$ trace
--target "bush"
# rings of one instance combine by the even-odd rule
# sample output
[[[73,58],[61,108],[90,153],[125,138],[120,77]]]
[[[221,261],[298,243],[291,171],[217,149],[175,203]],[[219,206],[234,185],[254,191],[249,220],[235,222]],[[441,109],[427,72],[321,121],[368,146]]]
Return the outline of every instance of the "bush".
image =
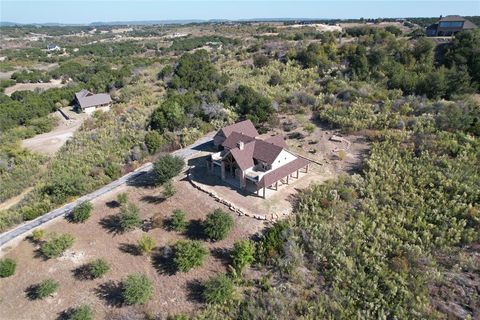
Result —
[[[75,207],[71,213],[70,216],[71,221],[77,223],[82,223],[84,222],[90,217],[92,209],[93,208],[91,203],[87,201],[80,204]]]
[[[177,156],[173,156],[168,154],[159,158],[154,164],[153,170],[156,176],[156,182],[159,184],[163,184],[165,183],[180,173],[184,166],[184,160]]]
[[[174,262],[178,270],[182,272],[187,272],[193,268],[198,267],[202,265],[204,260],[207,255],[207,251],[200,242],[196,241],[191,241],[181,240],[176,243],[174,253]]]
[[[182,210],[178,209],[175,209],[170,219],[170,223],[169,225],[171,229],[180,232],[186,231],[187,223],[185,219],[185,214]]]
[[[120,205],[124,205],[127,204],[128,200],[128,194],[125,192],[118,194],[117,197],[117,201]]]
[[[164,184],[164,188],[163,195],[165,198],[169,198],[176,194],[176,190],[171,181],[171,179]]]
[[[88,265],[88,271],[92,279],[95,279],[103,277],[110,269],[110,265],[109,264],[105,259],[98,259],[91,261]]]
[[[233,226],[234,222],[233,218],[227,213],[219,209],[215,209],[212,213],[208,214],[206,219],[204,223],[204,231],[208,238],[214,241],[225,239],[228,234],[231,230]]]
[[[164,140],[159,132],[155,131],[150,131],[146,133],[145,138],[145,144],[147,147],[148,151],[152,154],[156,152],[164,143]]]
[[[126,304],[131,305],[141,304],[145,304],[151,297],[153,293],[154,288],[151,282],[145,275],[141,274],[130,274],[123,282],[123,298]]]
[[[269,63],[269,59],[266,55],[262,54],[256,54],[253,58],[253,62],[254,66],[258,68],[262,68],[268,65]]]
[[[67,317],[68,320],[89,320],[93,319],[93,311],[90,306],[86,305],[82,305],[72,310]]]
[[[3,278],[9,277],[13,275],[14,275],[16,268],[16,263],[13,259],[7,258],[0,260],[0,277]]]
[[[32,232],[32,234],[31,239],[36,242],[41,241],[43,238],[45,234],[45,230],[41,229],[37,229]]]
[[[45,279],[34,287],[34,289],[32,293],[32,297],[35,299],[43,299],[51,295],[57,290],[59,286],[58,282],[52,279]]]
[[[242,273],[245,268],[251,264],[254,260],[255,250],[255,246],[253,242],[249,240],[239,241],[234,243],[234,247],[231,255],[233,262],[233,266],[237,272]]]
[[[119,220],[120,228],[124,231],[130,231],[136,228],[141,226],[142,222],[142,220],[139,215],[139,210],[137,206],[136,206],[132,203],[127,203],[121,207],[121,210],[119,214]]]
[[[74,237],[70,234],[63,234],[59,236],[53,236],[52,239],[46,242],[41,246],[40,250],[44,257],[48,259],[57,257],[61,255],[64,251],[72,246],[74,242]]]
[[[283,253],[283,246],[286,239],[286,235],[289,228],[286,222],[283,221],[275,223],[270,229],[266,230],[257,246],[257,250],[256,252],[257,256],[256,259],[261,262],[264,263],[268,262],[270,259],[274,258]]]
[[[203,294],[204,298],[207,303],[214,304],[224,304],[231,300],[233,296],[234,292],[234,285],[232,279],[226,275],[222,274],[211,278],[205,283],[205,288]]]
[[[148,254],[155,248],[156,244],[154,239],[148,235],[143,235],[138,241],[138,246],[143,253]]]

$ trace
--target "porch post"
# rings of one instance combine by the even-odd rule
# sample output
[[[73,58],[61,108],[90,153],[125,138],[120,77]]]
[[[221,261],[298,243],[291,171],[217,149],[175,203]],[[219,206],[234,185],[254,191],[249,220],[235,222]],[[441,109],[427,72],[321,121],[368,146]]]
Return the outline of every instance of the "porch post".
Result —
[[[278,188],[278,179],[275,184],[275,189],[277,192]]]
[[[225,164],[222,160],[221,165],[221,179],[224,180],[225,180]]]
[[[288,175],[287,176],[287,181],[286,183],[288,186],[289,182],[289,178],[290,174]]]
[[[263,199],[267,198],[266,197],[266,189],[267,188],[263,187]]]
[[[297,170],[296,173],[296,177],[298,180],[299,176],[299,170]]]

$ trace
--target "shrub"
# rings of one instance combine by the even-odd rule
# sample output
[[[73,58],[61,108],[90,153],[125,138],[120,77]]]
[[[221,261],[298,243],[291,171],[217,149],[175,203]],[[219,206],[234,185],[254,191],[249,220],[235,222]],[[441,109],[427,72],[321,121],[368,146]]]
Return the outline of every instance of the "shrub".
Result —
[[[98,259],[91,261],[88,265],[88,271],[90,275],[91,278],[95,279],[103,277],[110,269],[110,266],[108,262],[104,259]]]
[[[208,214],[206,219],[204,223],[204,227],[205,233],[210,240],[216,241],[220,240],[225,239],[228,234],[232,228],[234,223],[233,218],[229,214],[225,212],[220,209],[215,209],[212,213]]]
[[[245,268],[251,264],[254,260],[255,250],[255,246],[253,242],[249,240],[239,241],[234,243],[234,247],[231,255],[233,262],[233,267],[238,271],[236,272],[242,273]]]
[[[118,194],[117,197],[117,201],[120,205],[124,205],[127,204],[128,200],[128,194],[125,192]]]
[[[161,135],[158,131],[150,131],[146,133],[145,138],[145,144],[147,147],[148,151],[152,154],[156,152],[164,143],[164,140]]]
[[[262,54],[256,54],[253,58],[253,62],[255,67],[260,68],[262,68],[268,65],[269,63],[269,59],[266,55]]]
[[[226,275],[222,274],[211,278],[205,283],[205,288],[203,294],[204,298],[207,303],[214,304],[224,304],[231,300],[233,296],[234,292],[234,285],[232,279]]]
[[[186,231],[187,223],[185,219],[185,214],[182,210],[178,209],[175,209],[170,219],[170,229],[180,232]]]
[[[0,277],[5,278],[14,275],[16,268],[16,263],[13,259],[7,258],[0,260]]]
[[[315,125],[311,123],[307,123],[306,125],[305,123],[304,130],[306,131],[310,134],[312,134],[313,133],[315,129]]]
[[[151,282],[145,275],[141,274],[130,274],[123,282],[123,298],[126,304],[131,305],[140,304],[144,304],[150,299],[152,295],[154,290],[153,286]]]
[[[207,251],[200,242],[196,241],[191,241],[181,240],[176,243],[174,253],[174,262],[178,270],[182,272],[187,272],[193,268],[198,267],[202,265],[204,260],[207,255]]]
[[[74,242],[74,237],[70,234],[63,234],[59,236],[53,236],[50,240],[46,242],[41,246],[40,250],[44,257],[48,259],[57,257],[61,255],[64,251],[72,246]]]
[[[283,253],[283,246],[286,239],[286,235],[288,228],[287,223],[283,221],[275,223],[275,225],[265,231],[260,242],[258,243],[256,252],[257,256],[256,259],[263,263],[269,262],[267,261]]]
[[[51,295],[57,290],[59,286],[58,282],[52,279],[45,279],[34,287],[32,294],[33,299],[43,299]]]
[[[164,184],[164,189],[163,194],[165,198],[169,198],[176,194],[176,190],[171,181],[170,179],[169,181]]]
[[[89,320],[93,319],[93,311],[90,306],[86,305],[82,305],[72,310],[67,317],[68,320]]]
[[[36,242],[41,241],[43,238],[45,234],[45,230],[41,229],[37,229],[32,232],[32,234],[31,239]]]
[[[139,210],[137,206],[136,206],[132,203],[127,203],[121,207],[121,210],[119,216],[119,220],[120,226],[123,231],[130,231],[136,228],[141,226],[142,222],[142,220],[139,215]]]
[[[93,208],[91,203],[89,202],[83,202],[75,207],[71,213],[70,216],[71,221],[72,221],[76,223],[82,223],[84,222],[90,217],[92,209]]]
[[[148,254],[155,248],[156,244],[154,239],[148,235],[143,235],[138,241],[138,246],[143,253]]]
[[[168,154],[159,158],[154,164],[153,170],[156,176],[156,182],[159,184],[163,184],[165,183],[180,173],[184,166],[184,162],[182,158],[174,156]]]

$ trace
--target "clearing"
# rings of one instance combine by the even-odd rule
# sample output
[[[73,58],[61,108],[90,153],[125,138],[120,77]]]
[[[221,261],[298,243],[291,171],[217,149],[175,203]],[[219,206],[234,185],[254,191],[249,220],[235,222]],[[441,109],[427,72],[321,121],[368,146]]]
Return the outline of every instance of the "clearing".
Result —
[[[37,89],[41,90],[45,90],[53,88],[59,88],[64,86],[67,84],[62,83],[62,81],[58,79],[53,79],[49,82],[45,83],[18,83],[12,86],[5,88],[4,92],[7,96],[11,96],[14,92],[19,91],[34,91]]]
[[[59,124],[55,129],[49,132],[32,137],[28,139],[22,140],[22,147],[26,148],[32,151],[48,155],[51,155],[58,151],[69,138],[73,136],[74,132],[80,127],[83,122],[88,116],[87,114],[80,114],[69,112],[69,120],[67,120],[57,111],[54,115],[59,118]]]

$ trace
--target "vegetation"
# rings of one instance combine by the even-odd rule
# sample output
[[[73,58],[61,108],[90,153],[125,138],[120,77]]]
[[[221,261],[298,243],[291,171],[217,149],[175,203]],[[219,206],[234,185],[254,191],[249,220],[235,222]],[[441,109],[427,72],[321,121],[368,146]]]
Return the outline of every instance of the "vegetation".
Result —
[[[233,218],[227,213],[220,209],[215,209],[213,212],[208,214],[204,223],[204,231],[208,238],[212,240],[212,241],[216,241],[225,239],[228,234],[231,230],[233,228],[234,222]]]
[[[233,266],[237,272],[241,274],[244,270],[247,267],[253,263],[255,259],[255,245],[252,241],[248,240],[244,240],[240,241],[234,242],[234,246],[231,254]]]
[[[104,276],[110,269],[110,264],[104,259],[95,259],[88,264],[88,271],[91,278],[94,279],[100,278]]]
[[[122,296],[126,304],[130,305],[145,304],[151,297],[154,291],[153,285],[149,279],[145,275],[141,274],[129,274],[122,284],[123,288]]]
[[[120,206],[123,206],[127,204],[128,202],[128,194],[126,192],[122,192],[117,195],[117,201]]]
[[[0,277],[3,278],[9,277],[15,274],[16,267],[16,263],[13,259],[7,258],[5,258],[0,260]]]
[[[174,230],[178,232],[182,232],[186,230],[187,225],[187,221],[185,219],[185,214],[182,210],[178,209],[175,209],[170,217],[169,226],[172,230]]]
[[[201,243],[197,241],[184,240],[180,240],[175,244],[174,253],[174,262],[178,270],[182,272],[187,272],[194,268],[202,265],[207,255],[207,251]]]
[[[87,201],[80,204],[75,207],[72,211],[69,217],[72,222],[78,223],[82,223],[84,222],[90,217],[93,207],[91,203]]]
[[[138,241],[138,246],[143,253],[149,255],[153,249],[154,249],[156,245],[155,241],[151,236],[147,235],[143,235]]]
[[[33,287],[31,291],[31,297],[34,299],[43,299],[49,296],[53,295],[58,288],[59,287],[59,283],[58,282],[54,280],[49,278],[44,280],[38,284]]]
[[[34,242],[38,242],[42,240],[44,238],[45,234],[45,230],[43,229],[34,229],[36,230],[32,231],[32,235],[31,237]]]
[[[164,182],[163,189],[164,187],[163,194],[164,198],[168,199],[169,198],[175,195],[176,191],[176,190],[171,180],[170,180],[165,183]]]
[[[156,177],[156,182],[159,184],[163,184],[179,174],[184,166],[184,162],[182,158],[168,154],[166,154],[158,159],[154,164],[153,171]]]
[[[231,301],[233,297],[234,293],[234,284],[231,278],[224,274],[223,274],[212,277],[205,283],[205,288],[203,294],[205,301],[210,304],[225,304]]]
[[[54,234],[49,238],[51,239],[41,244],[40,251],[45,258],[49,259],[58,257],[66,250],[72,246],[74,242],[74,237],[70,234],[66,233],[58,236]]]
[[[70,311],[67,317],[68,320],[92,320],[94,315],[94,313],[91,307],[87,305],[82,305]]]
[[[121,207],[120,212],[118,216],[119,223],[121,230],[125,232],[134,230],[136,228],[140,227],[143,222],[139,214],[139,210],[137,206],[132,203],[127,203]]]

